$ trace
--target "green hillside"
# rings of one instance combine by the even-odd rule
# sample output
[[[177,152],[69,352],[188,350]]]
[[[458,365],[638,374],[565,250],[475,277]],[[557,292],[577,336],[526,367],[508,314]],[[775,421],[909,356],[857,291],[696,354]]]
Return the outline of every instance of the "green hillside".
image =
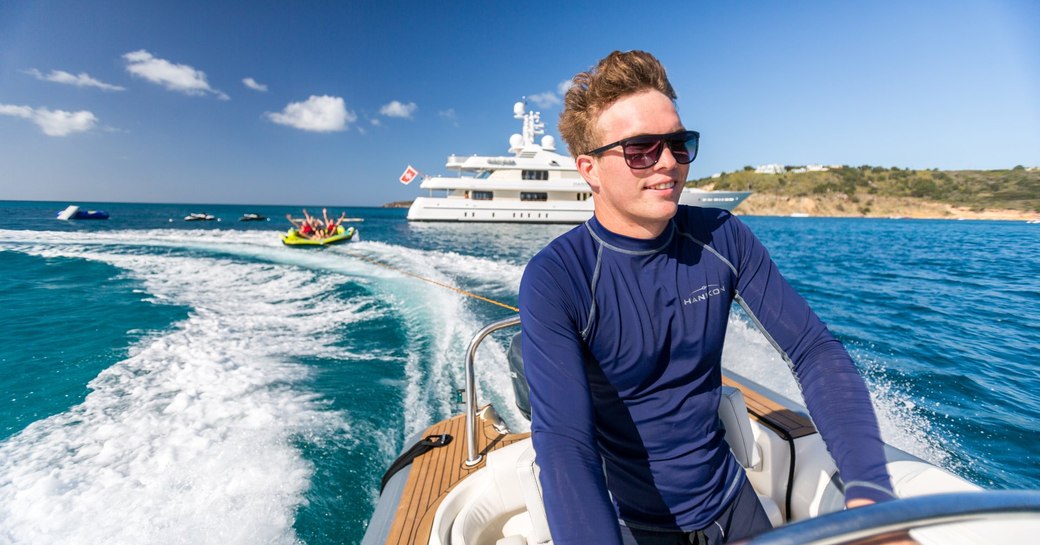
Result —
[[[716,178],[706,178],[687,182],[687,186],[708,187],[720,190],[751,190],[758,194],[772,194],[785,197],[811,197],[844,196],[853,203],[874,197],[909,198],[942,203],[974,210],[1007,209],[1040,213],[1040,170],[1020,166],[1007,170],[977,171],[972,170],[958,171],[916,170],[865,166],[853,167],[848,166],[825,171],[795,173],[789,172],[797,167],[787,167],[788,172],[784,174],[757,174],[750,166],[739,172],[726,173]]]

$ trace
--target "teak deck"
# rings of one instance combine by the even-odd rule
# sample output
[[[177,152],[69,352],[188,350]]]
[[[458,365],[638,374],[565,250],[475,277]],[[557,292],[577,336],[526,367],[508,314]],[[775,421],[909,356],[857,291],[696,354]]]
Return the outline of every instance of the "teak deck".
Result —
[[[465,467],[464,462],[466,458],[465,415],[459,415],[433,425],[424,432],[424,436],[450,434],[454,439],[449,445],[434,449],[416,458],[412,465],[387,541],[387,545],[426,545],[429,541],[436,510],[449,492],[469,474],[484,467],[487,453],[529,437],[530,433],[514,434],[502,434],[495,430],[491,423],[478,418],[477,448],[483,457],[480,463],[471,468]],[[788,409],[738,382],[724,376],[723,383],[741,389],[751,417],[774,429],[779,428],[794,438],[815,433],[815,428],[809,419]]]
[[[813,434],[817,431],[810,419],[783,406],[769,399],[762,394],[741,383],[727,377],[723,375],[723,384],[741,389],[749,414],[752,418],[777,431],[782,434],[786,432],[791,438],[797,438]]]

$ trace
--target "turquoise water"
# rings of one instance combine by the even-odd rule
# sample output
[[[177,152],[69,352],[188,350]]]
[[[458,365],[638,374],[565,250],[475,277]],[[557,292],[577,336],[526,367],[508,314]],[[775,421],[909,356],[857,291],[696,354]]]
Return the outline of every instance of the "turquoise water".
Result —
[[[416,279],[418,275],[513,305],[526,260],[567,226],[409,224],[402,210],[348,208],[348,216],[361,217],[359,241],[322,249],[288,249],[279,242],[290,207],[92,204],[113,214],[108,221],[58,222],[52,216],[68,203],[0,202],[0,331],[0,543],[351,543],[359,541],[375,502],[380,477],[408,437],[460,409],[454,392],[463,385],[462,352],[473,331],[510,311]],[[886,440],[991,489],[1040,487],[1040,226],[1005,222],[746,217],[785,273],[847,346],[868,380]],[[766,341],[734,315],[724,358],[726,366],[792,396],[798,392]],[[509,401],[503,344],[494,341],[482,348],[477,372],[481,399],[495,401],[516,428],[524,425]],[[180,219],[189,212],[210,212],[221,222],[189,223]],[[271,222],[239,223],[237,218],[248,211],[269,215]]]

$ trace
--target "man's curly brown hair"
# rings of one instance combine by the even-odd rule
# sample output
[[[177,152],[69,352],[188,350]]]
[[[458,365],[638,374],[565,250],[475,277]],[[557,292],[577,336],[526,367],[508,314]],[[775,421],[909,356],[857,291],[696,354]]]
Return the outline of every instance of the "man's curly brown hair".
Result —
[[[572,156],[576,157],[600,146],[596,122],[601,113],[620,98],[648,90],[657,90],[674,101],[677,97],[663,66],[652,54],[639,50],[626,52],[614,51],[588,71],[579,73],[572,78],[572,85],[566,93],[558,128]]]

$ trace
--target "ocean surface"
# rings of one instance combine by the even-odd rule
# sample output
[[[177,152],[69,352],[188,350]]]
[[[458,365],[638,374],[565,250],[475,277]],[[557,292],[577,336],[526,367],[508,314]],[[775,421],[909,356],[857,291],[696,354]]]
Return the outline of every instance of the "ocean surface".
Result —
[[[458,410],[464,348],[475,330],[512,312],[421,279],[426,279],[513,305],[526,260],[569,226],[409,224],[402,209],[348,208],[361,240],[323,249],[295,249],[279,243],[292,207],[119,204],[90,204],[113,214],[111,220],[60,222],[53,218],[67,203],[0,202],[0,494],[0,544],[334,544],[359,542],[374,508],[380,477],[410,436]],[[868,382],[887,441],[988,488],[1040,488],[1040,226],[1014,222],[745,217],[789,279],[848,348]],[[724,365],[787,395],[798,396],[788,371],[764,339],[736,314],[732,315]],[[511,403],[502,336],[485,343],[478,356],[479,399],[494,401],[516,429],[525,425]],[[220,222],[184,222],[189,211],[215,214]],[[245,212],[265,213],[271,222],[238,222]]]

